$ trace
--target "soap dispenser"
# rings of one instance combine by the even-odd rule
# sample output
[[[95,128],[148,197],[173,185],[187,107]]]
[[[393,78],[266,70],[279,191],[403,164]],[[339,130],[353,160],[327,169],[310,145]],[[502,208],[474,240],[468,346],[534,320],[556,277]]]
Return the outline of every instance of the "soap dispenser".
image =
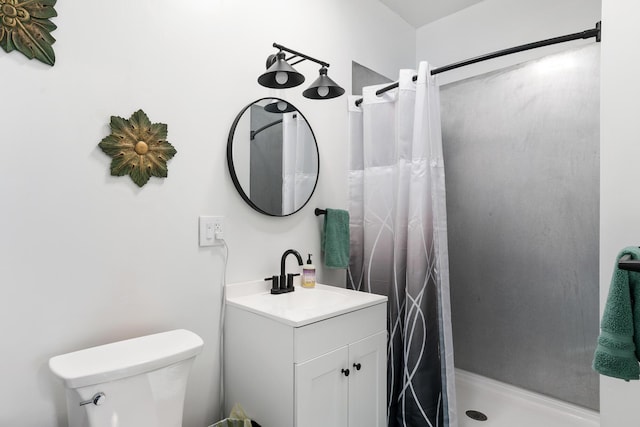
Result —
[[[308,258],[307,262],[303,267],[302,281],[301,286],[305,288],[314,288],[316,283],[316,274],[315,267],[312,263],[311,258],[311,254],[308,254]]]

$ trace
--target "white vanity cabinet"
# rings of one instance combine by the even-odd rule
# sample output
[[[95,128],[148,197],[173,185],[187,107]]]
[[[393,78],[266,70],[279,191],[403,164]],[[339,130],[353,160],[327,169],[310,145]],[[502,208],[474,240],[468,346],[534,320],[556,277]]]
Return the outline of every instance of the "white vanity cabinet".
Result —
[[[295,426],[324,427],[324,426],[349,427],[361,426],[384,427],[386,423],[386,409],[385,405],[386,389],[386,330],[305,362],[295,364],[294,380],[295,384]]]
[[[295,295],[238,295],[228,291],[225,326],[225,376],[226,412],[236,403],[241,404],[249,416],[264,427],[382,427],[386,425],[386,297],[318,285],[316,289],[296,288]],[[330,305],[318,314],[317,305]],[[266,301],[271,307],[260,308],[261,301]],[[339,296],[326,294],[338,292]],[[322,298],[316,303],[313,298]],[[298,304],[290,309],[289,304]]]

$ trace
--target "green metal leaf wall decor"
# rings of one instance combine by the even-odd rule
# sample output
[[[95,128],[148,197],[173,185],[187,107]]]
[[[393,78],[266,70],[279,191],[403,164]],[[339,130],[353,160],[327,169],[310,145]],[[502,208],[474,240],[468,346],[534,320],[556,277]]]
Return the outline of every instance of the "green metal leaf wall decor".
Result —
[[[55,41],[50,32],[58,28],[48,19],[57,16],[54,6],[57,0],[0,0],[0,45],[7,53],[16,49],[31,59],[35,58],[49,65],[53,66],[55,62],[55,56],[52,45]]]
[[[167,125],[160,123],[151,123],[148,117],[143,110],[137,110],[128,120],[112,115],[110,125],[112,133],[100,142],[99,146],[105,153],[113,158],[111,165],[111,175],[116,176],[130,175],[131,179],[140,187],[146,184],[151,176],[166,178],[168,174],[167,161],[177,153],[176,149],[167,141]]]

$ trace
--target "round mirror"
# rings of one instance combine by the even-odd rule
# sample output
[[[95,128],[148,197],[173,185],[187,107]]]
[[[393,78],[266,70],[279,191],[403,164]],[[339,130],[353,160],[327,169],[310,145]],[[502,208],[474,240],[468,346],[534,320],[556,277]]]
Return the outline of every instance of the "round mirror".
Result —
[[[264,214],[272,216],[287,216],[299,211],[308,201],[314,192],[317,182],[319,170],[319,154],[314,134],[305,117],[291,104],[279,98],[262,98],[246,106],[235,118],[229,134],[227,148],[227,161],[230,174],[234,184],[241,197],[254,209]]]

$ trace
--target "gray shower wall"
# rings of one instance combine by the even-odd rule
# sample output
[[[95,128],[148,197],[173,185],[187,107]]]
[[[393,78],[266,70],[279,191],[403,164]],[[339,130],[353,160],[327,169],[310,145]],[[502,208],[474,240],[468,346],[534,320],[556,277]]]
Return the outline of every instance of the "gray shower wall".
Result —
[[[250,145],[250,197],[252,201],[266,211],[276,215],[281,215],[283,203],[282,194],[283,178],[282,174],[283,144],[283,126],[279,124],[262,131]],[[250,128],[255,131],[277,120],[282,120],[281,114],[267,112],[262,106],[252,105],[250,111]]]
[[[599,45],[595,44],[441,87],[442,123],[446,178],[452,317],[456,367],[595,410],[599,407],[599,377],[590,369],[598,332],[599,158]]]

